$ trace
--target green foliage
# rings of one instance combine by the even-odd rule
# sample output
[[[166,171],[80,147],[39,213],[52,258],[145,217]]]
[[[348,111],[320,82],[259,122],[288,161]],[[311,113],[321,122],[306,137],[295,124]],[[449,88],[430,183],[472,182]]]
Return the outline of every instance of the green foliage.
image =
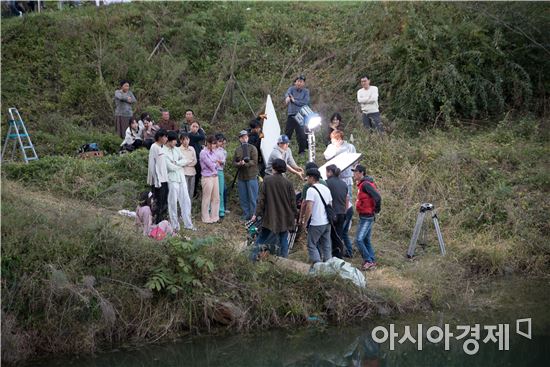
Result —
[[[228,80],[232,56],[232,45],[237,41],[234,72],[254,111],[261,111],[267,92],[273,96],[279,116],[285,110],[280,98],[296,73],[307,73],[314,109],[325,115],[341,110],[346,120],[356,119],[355,93],[360,73],[369,72],[373,84],[380,88],[382,112],[392,120],[398,117],[424,125],[448,123],[458,119],[478,119],[497,116],[507,111],[544,110],[545,93],[549,84],[548,76],[541,72],[549,67],[544,37],[548,28],[544,18],[545,3],[513,4],[413,3],[407,4],[377,3],[257,3],[137,2],[113,7],[84,7],[61,12],[50,11],[20,19],[3,19],[3,51],[7,55],[2,64],[2,99],[5,105],[18,106],[36,136],[40,154],[72,154],[77,147],[92,140],[99,140],[108,152],[114,152],[118,146],[105,136],[113,130],[113,94],[120,79],[129,79],[138,101],[134,111],[156,113],[159,107],[169,108],[174,118],[181,122],[185,108],[194,108],[200,122],[209,122]],[[236,85],[232,85],[222,104],[214,127],[237,133],[253,115]],[[69,132],[56,141],[55,125],[59,122]],[[169,53],[161,46],[158,53],[148,58],[162,36]]]
[[[136,206],[136,199],[140,191],[146,190],[147,164],[148,152],[144,149],[121,155],[110,155],[102,158],[84,159],[62,156],[47,156],[27,165],[23,163],[8,163],[2,165],[2,171],[5,177],[27,183],[48,191],[53,191],[68,197],[78,198],[113,209],[132,208]]]
[[[548,129],[525,111],[544,112],[549,81],[546,36],[548,28],[545,3],[277,3],[138,2],[101,8],[90,7],[33,14],[23,19],[2,19],[2,102],[19,107],[41,159],[30,164],[2,163],[2,280],[3,310],[15,316],[36,350],[63,351],[97,350],[97,345],[75,345],[73,341],[96,340],[109,344],[131,340],[155,339],[162,334],[211,329],[211,296],[246,310],[235,330],[301,324],[310,314],[323,314],[337,321],[368,317],[376,308],[367,297],[333,278],[312,278],[284,271],[269,263],[254,264],[223,244],[237,239],[223,224],[224,239],[212,246],[202,246],[203,240],[172,239],[158,243],[135,233],[127,219],[113,217],[112,209],[133,208],[137,192],[146,188],[147,152],[143,150],[116,156],[121,140],[113,134],[113,94],[119,80],[129,78],[138,100],[135,112],[149,111],[157,120],[159,107],[168,107],[176,120],[182,120],[184,109],[192,107],[209,133],[221,131],[231,138],[248,123],[252,113],[235,85],[229,89],[216,121],[209,123],[229,76],[234,40],[238,40],[234,72],[254,111],[261,111],[267,93],[271,93],[279,118],[285,115],[281,97],[297,73],[306,73],[314,108],[325,117],[336,110],[343,112],[347,134],[354,132],[356,146],[381,190],[384,205],[374,234],[384,274],[405,274],[410,282],[375,295],[379,302],[407,311],[407,289],[433,302],[446,297],[463,278],[500,274],[507,269],[525,274],[547,274],[550,262]],[[422,261],[409,264],[401,261],[420,203],[428,201],[436,204],[450,256],[430,264],[437,249],[429,246]],[[365,71],[380,89],[381,112],[396,132],[383,136],[369,135],[355,127],[358,118],[355,97],[359,76]],[[109,154],[101,159],[83,160],[72,157],[82,144],[96,142]],[[103,319],[109,309],[106,297],[117,311],[115,325]],[[464,118],[478,125],[501,121],[490,129],[471,128]],[[162,36],[167,45],[146,61]],[[101,280],[95,285],[83,284],[88,275]],[[446,124],[445,131],[418,128]],[[178,321],[167,325],[166,310]],[[54,278],[68,287],[53,287]],[[230,140],[230,155],[237,142]]]
[[[190,290],[194,287],[203,288],[202,278],[210,273],[214,270],[214,263],[201,253],[202,246],[206,244],[212,244],[213,240],[209,239],[208,240],[184,241],[176,237],[172,237],[167,242],[169,253],[167,262],[154,270],[153,274],[146,283],[146,287],[157,292],[166,291],[172,294],[175,294],[183,290]]]
[[[483,118],[496,115],[510,108],[521,109],[529,104],[532,93],[532,85],[528,74],[522,66],[510,59],[509,54],[504,50],[507,45],[500,28],[468,12],[463,12],[456,6],[448,4],[425,4],[421,7],[410,6],[410,15],[402,26],[402,32],[394,38],[393,46],[388,51],[388,59],[393,63],[399,60],[399,66],[391,71],[391,84],[400,87],[394,89],[394,102],[390,107],[394,115],[420,121],[450,121],[454,118]]]

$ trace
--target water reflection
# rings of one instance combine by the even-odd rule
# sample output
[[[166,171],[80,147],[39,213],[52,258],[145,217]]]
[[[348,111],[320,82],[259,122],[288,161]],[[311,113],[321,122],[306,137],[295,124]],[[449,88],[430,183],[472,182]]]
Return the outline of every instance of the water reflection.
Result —
[[[332,328],[323,329],[313,328],[292,332],[281,330],[272,331],[262,334],[222,337],[197,337],[173,343],[144,347],[136,350],[111,352],[92,357],[57,360],[49,363],[33,364],[37,366],[129,367],[148,366],[199,366],[203,367],[226,366],[245,367],[249,366],[284,367],[315,366],[321,367],[330,366],[453,366],[545,366],[550,357],[547,347],[550,343],[549,336],[537,336],[532,340],[510,337],[510,351],[498,351],[498,346],[493,344],[482,344],[477,355],[469,356],[462,351],[461,344],[453,344],[450,351],[445,351],[442,345],[425,344],[422,351],[416,350],[416,345],[411,343],[396,344],[396,350],[390,351],[387,344],[379,345],[373,341],[368,329],[364,327],[340,328]]]

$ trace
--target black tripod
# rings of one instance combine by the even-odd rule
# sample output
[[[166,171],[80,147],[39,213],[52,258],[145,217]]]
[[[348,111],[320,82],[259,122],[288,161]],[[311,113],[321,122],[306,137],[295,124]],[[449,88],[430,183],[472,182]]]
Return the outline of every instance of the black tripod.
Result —
[[[438,219],[437,213],[435,212],[433,204],[429,203],[423,203],[420,208],[416,223],[407,253],[407,258],[412,258],[414,255],[416,245],[421,231],[425,216],[428,211],[432,211],[432,218],[438,239],[440,250],[442,255],[446,255],[446,251],[445,246],[441,232]]]

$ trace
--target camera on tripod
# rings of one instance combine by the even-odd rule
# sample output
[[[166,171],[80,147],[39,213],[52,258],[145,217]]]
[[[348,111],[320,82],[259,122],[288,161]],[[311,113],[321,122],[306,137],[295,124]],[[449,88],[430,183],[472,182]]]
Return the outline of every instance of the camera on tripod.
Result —
[[[434,209],[434,205],[430,203],[423,203],[420,208],[420,212],[424,212],[433,210]]]

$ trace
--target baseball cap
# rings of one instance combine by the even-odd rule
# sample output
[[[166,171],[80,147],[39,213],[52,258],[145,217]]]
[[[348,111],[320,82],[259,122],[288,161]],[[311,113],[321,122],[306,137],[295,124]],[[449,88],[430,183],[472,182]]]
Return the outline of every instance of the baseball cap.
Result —
[[[296,77],[294,81],[301,80],[306,81],[306,79],[304,75],[300,74],[300,75]]]
[[[366,173],[366,167],[362,165],[358,165],[353,169],[352,170],[352,171],[356,171],[360,172],[364,174]]]
[[[290,142],[290,141],[287,135],[282,135],[278,138],[277,143],[278,144],[289,144]]]
[[[241,137],[245,135],[248,135],[248,132],[245,130],[241,130],[239,133],[238,137],[240,138]]]

